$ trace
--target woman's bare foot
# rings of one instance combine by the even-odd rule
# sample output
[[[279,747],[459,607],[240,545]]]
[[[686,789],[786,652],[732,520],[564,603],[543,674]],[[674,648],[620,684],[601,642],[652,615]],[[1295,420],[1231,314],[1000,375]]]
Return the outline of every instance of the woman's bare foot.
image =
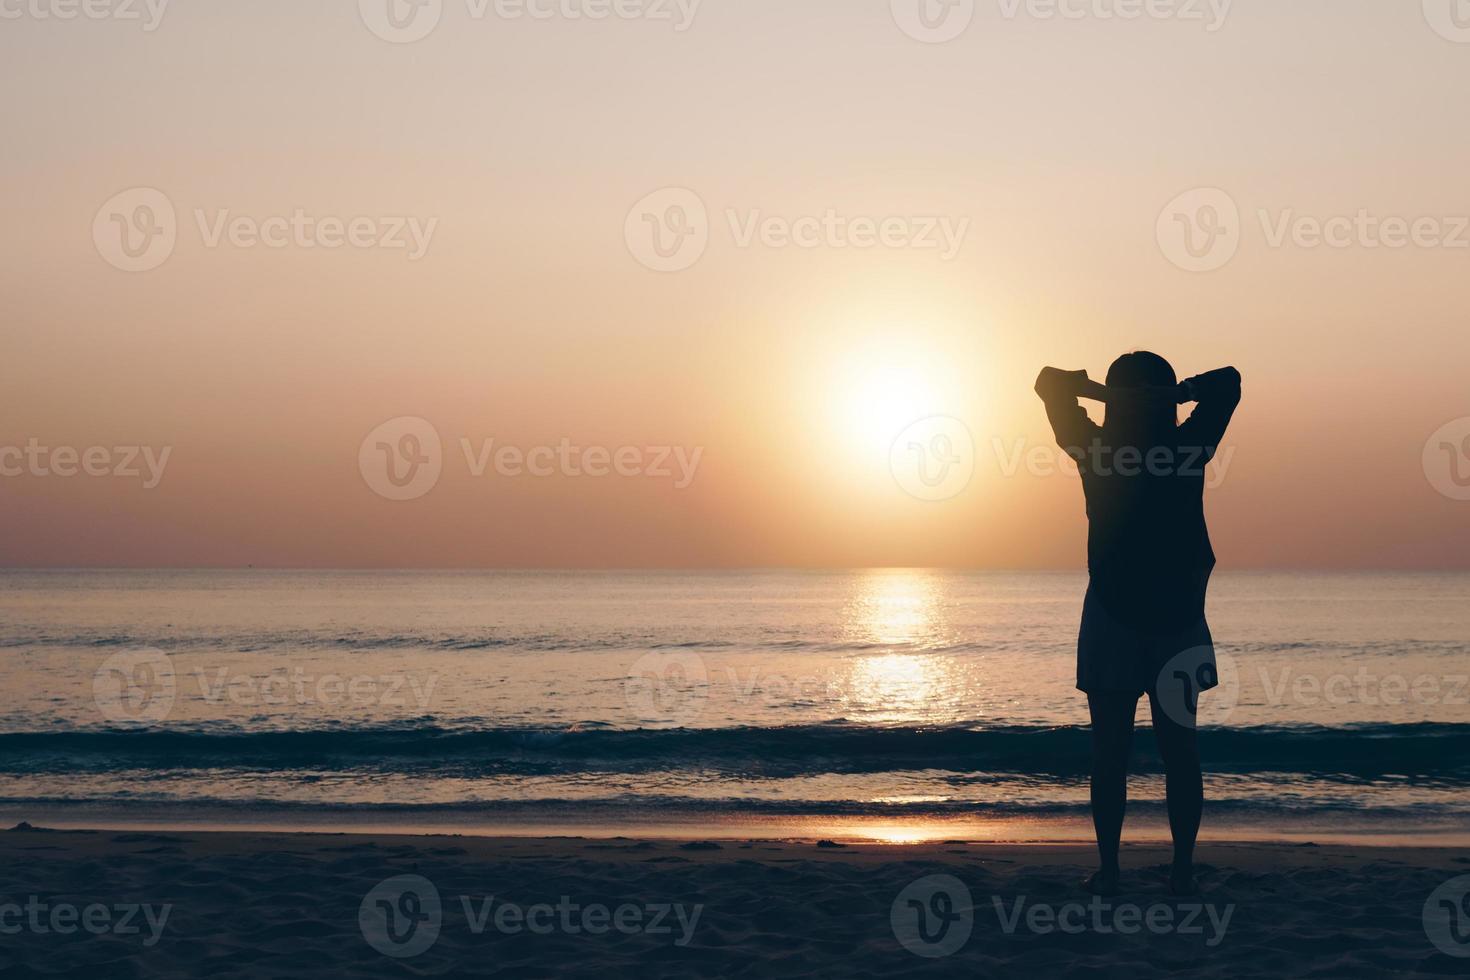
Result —
[[[1199,891],[1198,885],[1193,873],[1192,866],[1182,866],[1176,865],[1171,870],[1168,882],[1168,888],[1170,895],[1178,897],[1186,897],[1198,895]]]
[[[1110,896],[1118,894],[1120,874],[1119,869],[1101,869],[1090,876],[1084,881],[1084,888],[1091,893],[1101,896]]]

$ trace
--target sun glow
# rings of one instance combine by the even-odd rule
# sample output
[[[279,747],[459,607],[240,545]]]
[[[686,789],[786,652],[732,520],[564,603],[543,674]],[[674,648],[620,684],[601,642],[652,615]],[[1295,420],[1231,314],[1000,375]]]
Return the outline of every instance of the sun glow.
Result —
[[[837,425],[852,448],[876,460],[885,460],[894,439],[906,428],[918,420],[951,410],[954,393],[948,382],[948,373],[937,356],[896,342],[854,351],[845,358],[834,379],[832,400]]]
[[[886,451],[894,438],[908,425],[929,413],[925,406],[930,396],[923,378],[914,370],[893,365],[873,365],[851,382],[845,397],[845,410],[851,437],[864,450]]]
[[[940,839],[944,834],[943,826],[926,826],[918,824],[908,825],[880,825],[869,828],[868,832],[875,842],[886,844],[911,844]]]

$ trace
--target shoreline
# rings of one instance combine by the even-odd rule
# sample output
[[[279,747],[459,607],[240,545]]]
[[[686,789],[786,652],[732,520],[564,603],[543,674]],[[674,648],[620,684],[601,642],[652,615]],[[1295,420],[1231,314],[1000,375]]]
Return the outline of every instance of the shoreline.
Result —
[[[409,844],[450,840],[503,849],[562,843],[593,846],[643,844],[683,848],[713,843],[722,847],[771,844],[853,849],[853,853],[904,851],[920,855],[948,847],[1049,850],[1091,858],[1095,851],[1091,836],[1023,837],[954,837],[932,828],[917,837],[903,834],[825,834],[802,831],[757,837],[733,828],[687,828],[641,825],[646,832],[636,832],[633,826],[592,828],[569,825],[539,830],[521,826],[516,833],[502,828],[407,828],[371,825],[302,828],[271,826],[132,823],[86,824],[24,821],[0,827],[0,835],[56,835],[67,840],[108,836],[164,836],[190,840],[231,840],[290,841],[335,838],[401,842]],[[1385,853],[1465,854],[1467,848],[1459,841],[1423,835],[1385,835],[1330,838],[1324,835],[1259,837],[1243,836],[1200,836],[1197,848],[1250,850],[1315,849]],[[1167,854],[1172,846],[1168,837],[1125,833],[1122,849]]]
[[[300,831],[290,830],[195,829],[150,831],[139,828],[71,828],[43,825],[22,825],[0,829],[0,855],[12,852],[16,843],[135,843],[144,842],[207,845],[204,849],[248,850],[266,844],[300,844],[336,840],[417,848],[453,841],[481,856],[556,852],[565,848],[582,846],[596,850],[632,852],[663,849],[712,853],[754,846],[777,846],[823,854],[865,855],[886,860],[932,860],[965,847],[965,853],[983,860],[1004,856],[1017,847],[1036,857],[1076,859],[1086,865],[1094,855],[1092,841],[996,839],[972,840],[939,837],[913,841],[855,840],[845,841],[811,837],[720,837],[708,834],[684,836],[552,834],[514,835],[447,832],[376,832],[353,829]],[[1197,862],[1208,866],[1207,854],[1231,853],[1240,868],[1270,868],[1281,854],[1311,854],[1330,861],[1365,851],[1378,858],[1443,857],[1470,869],[1470,858],[1459,845],[1432,843],[1324,843],[1286,840],[1220,839],[1199,841]],[[1153,860],[1160,868],[1168,864],[1168,840],[1126,839],[1122,843],[1125,871],[1132,853],[1136,867]]]
[[[712,813],[702,817],[600,812],[491,815],[450,809],[427,812],[266,811],[212,807],[191,808],[78,804],[64,807],[0,806],[0,831],[24,823],[59,831],[343,835],[418,838],[442,836],[511,840],[561,839],[670,841],[674,842],[772,840],[802,842],[830,840],[853,844],[918,845],[960,840],[972,844],[1091,845],[1094,831],[1087,817],[899,816],[801,815]],[[1278,813],[1252,821],[1210,819],[1208,812],[1199,837],[1200,844],[1327,845],[1349,847],[1470,849],[1470,827],[1463,823],[1419,824],[1406,831],[1401,821],[1343,823],[1318,816],[1297,821],[1282,820]],[[1168,845],[1171,836],[1162,812],[1129,813],[1124,842],[1143,846]]]

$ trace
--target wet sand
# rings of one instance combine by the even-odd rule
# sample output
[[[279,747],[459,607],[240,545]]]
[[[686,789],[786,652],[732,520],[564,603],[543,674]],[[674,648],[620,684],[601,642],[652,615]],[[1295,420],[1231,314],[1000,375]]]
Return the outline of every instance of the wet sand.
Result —
[[[1079,888],[1092,852],[1077,844],[942,843],[826,845],[816,842],[104,831],[31,830],[0,833],[0,972],[6,976],[101,977],[471,976],[810,977],[984,976],[988,977],[1191,976],[1221,977],[1463,975],[1470,971],[1470,943],[1458,945],[1458,876],[1470,876],[1470,859],[1460,849],[1253,843],[1201,845],[1201,896],[1171,899],[1163,884],[1166,849],[1157,845],[1126,846],[1124,893],[1099,901]],[[1426,929],[1426,902],[1444,914]]]

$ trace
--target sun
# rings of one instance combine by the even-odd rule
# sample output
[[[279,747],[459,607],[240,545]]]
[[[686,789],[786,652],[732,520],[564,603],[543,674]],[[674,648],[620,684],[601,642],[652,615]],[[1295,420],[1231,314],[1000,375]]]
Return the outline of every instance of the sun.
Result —
[[[948,398],[946,373],[936,365],[937,358],[895,344],[849,353],[836,375],[831,403],[835,416],[834,423],[848,445],[866,457],[885,459],[894,439],[916,421],[944,411]]]

